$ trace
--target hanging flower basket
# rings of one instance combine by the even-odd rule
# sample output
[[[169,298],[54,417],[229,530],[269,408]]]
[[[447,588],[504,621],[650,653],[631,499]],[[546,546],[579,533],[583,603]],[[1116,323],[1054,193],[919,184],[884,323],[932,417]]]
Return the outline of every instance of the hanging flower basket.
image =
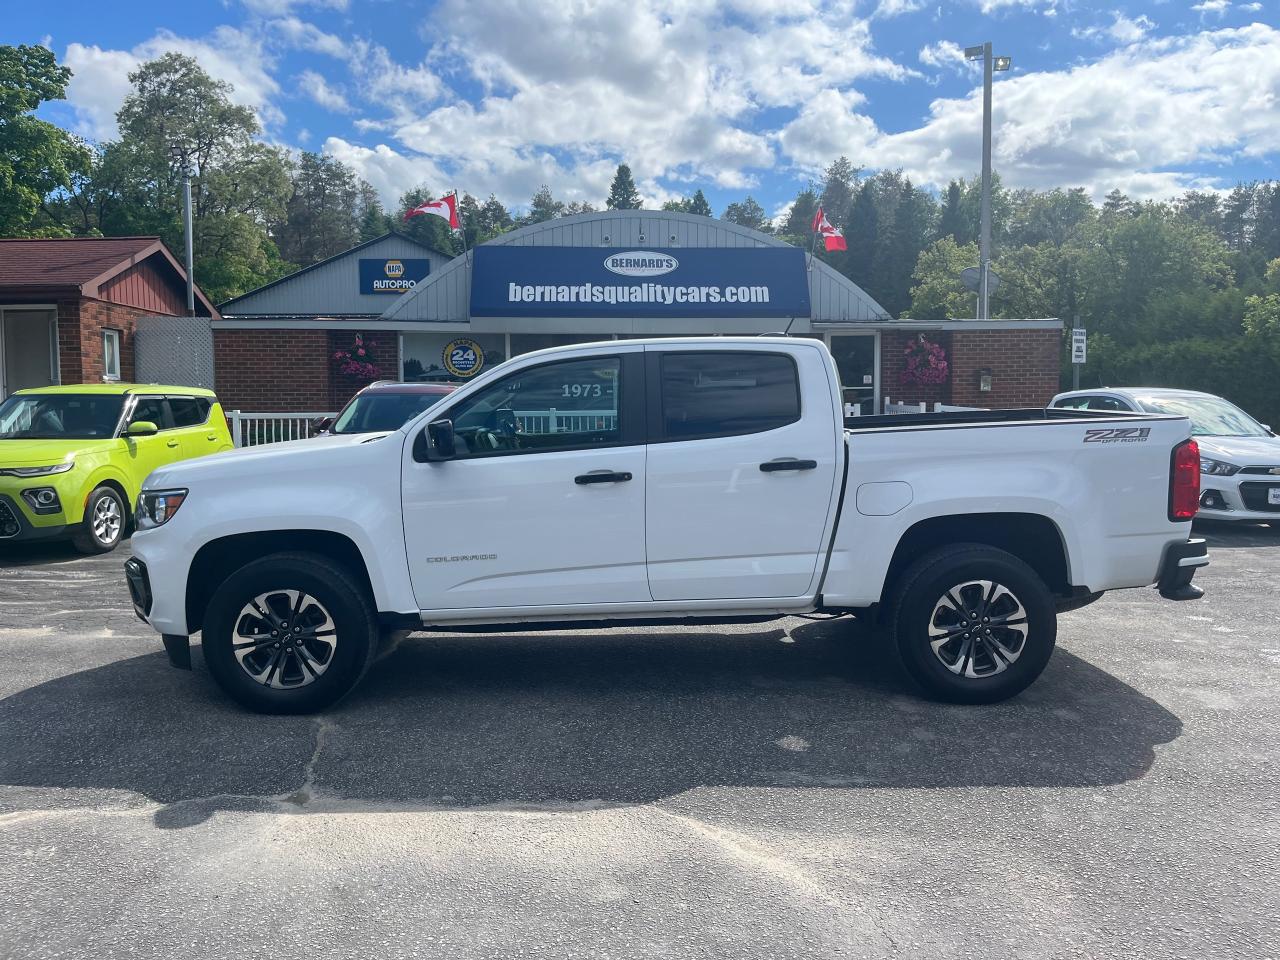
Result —
[[[901,376],[901,382],[905,384],[928,385],[945,383],[949,376],[949,365],[945,351],[938,343],[927,340],[922,333],[918,339],[909,343],[904,350],[905,368]]]
[[[371,357],[375,345],[372,341],[365,343],[361,334],[356,334],[352,348],[337,351],[331,356],[341,373],[364,380],[375,380],[379,375],[379,369]]]

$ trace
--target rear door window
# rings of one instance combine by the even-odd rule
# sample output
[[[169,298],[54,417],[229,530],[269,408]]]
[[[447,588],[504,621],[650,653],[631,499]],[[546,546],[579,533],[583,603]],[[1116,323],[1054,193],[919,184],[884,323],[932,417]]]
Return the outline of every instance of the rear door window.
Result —
[[[699,351],[661,354],[660,392],[662,440],[683,440],[740,435],[772,430],[797,421],[800,417],[799,377],[794,361],[789,355],[758,352]]]
[[[211,404],[207,398],[197,397],[175,397],[167,398],[173,421],[173,425],[177,428],[199,426],[207,421]]]

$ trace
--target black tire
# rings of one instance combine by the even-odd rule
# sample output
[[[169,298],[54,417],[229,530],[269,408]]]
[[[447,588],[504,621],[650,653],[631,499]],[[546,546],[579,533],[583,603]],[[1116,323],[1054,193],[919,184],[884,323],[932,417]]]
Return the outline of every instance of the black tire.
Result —
[[[72,535],[72,543],[79,552],[92,555],[106,553],[115,549],[126,535],[129,522],[129,512],[122,495],[113,487],[104,485],[95,488],[87,499],[83,519]]]
[[[999,702],[1020,693],[1038,677],[1050,660],[1056,641],[1056,617],[1054,597],[1037,573],[1019,558],[1002,550],[978,544],[955,544],[930,552],[907,568],[897,580],[891,601],[890,630],[905,671],[933,698],[953,703],[982,704]]]
[[[321,555],[306,553],[277,553],[252,562],[231,575],[214,592],[205,615],[202,644],[206,664],[221,689],[245,707],[260,713],[303,714],[321,710],[337,702],[358,683],[374,659],[380,634],[371,598],[348,569]]]

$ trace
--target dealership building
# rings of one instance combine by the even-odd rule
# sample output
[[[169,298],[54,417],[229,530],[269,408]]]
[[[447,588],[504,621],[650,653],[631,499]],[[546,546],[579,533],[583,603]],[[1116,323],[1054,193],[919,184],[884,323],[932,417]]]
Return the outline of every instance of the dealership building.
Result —
[[[892,318],[865,291],[821,261],[769,235],[724,221],[673,212],[626,209],[565,217],[508,232],[459,257],[451,257],[393,232],[220,305],[213,333],[217,389],[227,409],[267,412],[327,412],[337,410],[366,380],[342,372],[338,355],[363,353],[381,378],[466,380],[514,355],[556,345],[640,337],[787,333],[825,340],[838,362],[847,403],[866,413],[881,408],[885,398],[987,407],[1043,405],[1058,389],[1062,326],[1058,319],[924,322]],[[942,348],[950,367],[944,383],[904,383],[907,349],[923,339]]]

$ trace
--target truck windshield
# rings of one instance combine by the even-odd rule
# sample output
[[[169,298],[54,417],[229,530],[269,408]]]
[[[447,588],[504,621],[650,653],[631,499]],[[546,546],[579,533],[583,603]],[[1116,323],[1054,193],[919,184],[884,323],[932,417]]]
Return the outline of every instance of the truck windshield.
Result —
[[[368,393],[355,397],[340,414],[331,431],[336,434],[351,434],[372,432],[395,431],[415,416],[442,399],[443,394],[431,393],[389,393]]]
[[[47,439],[104,439],[114,437],[125,399],[124,395],[24,394],[14,394],[0,405],[0,440]]]
[[[1259,423],[1242,410],[1229,402],[1218,397],[1145,397],[1139,399],[1139,405],[1146,412],[1184,416],[1191,420],[1193,436],[1265,437],[1270,435]]]

